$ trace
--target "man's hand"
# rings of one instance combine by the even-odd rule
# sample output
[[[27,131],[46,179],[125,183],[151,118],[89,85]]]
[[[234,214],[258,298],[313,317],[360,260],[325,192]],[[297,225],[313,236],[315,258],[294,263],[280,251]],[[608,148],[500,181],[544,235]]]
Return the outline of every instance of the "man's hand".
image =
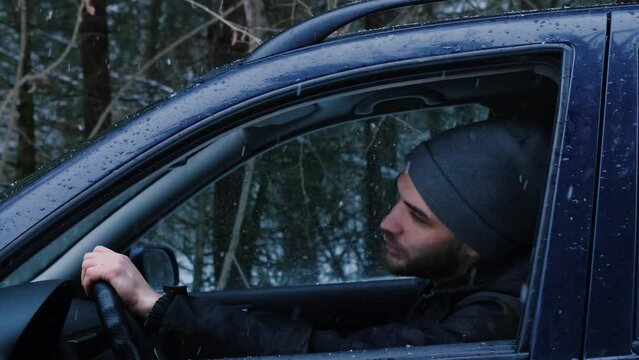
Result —
[[[148,315],[160,295],[153,290],[127,256],[115,252],[103,246],[97,246],[92,252],[85,254],[82,265],[81,282],[86,294],[90,296],[92,287],[94,283],[103,280],[109,282],[118,294],[125,305],[131,312],[139,316],[144,317]]]

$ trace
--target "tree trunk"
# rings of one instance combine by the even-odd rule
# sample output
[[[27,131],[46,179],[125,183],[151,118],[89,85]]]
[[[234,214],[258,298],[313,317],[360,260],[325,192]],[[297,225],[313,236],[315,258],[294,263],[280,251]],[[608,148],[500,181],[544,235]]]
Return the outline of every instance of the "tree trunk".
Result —
[[[234,171],[216,182],[214,186],[214,199],[215,197],[213,216],[213,253],[214,275],[219,279],[226,250],[229,238],[231,237],[233,222],[232,214],[237,213],[238,205],[238,200],[240,197],[242,182],[242,173],[239,171]]]
[[[241,182],[242,174],[236,171],[229,174],[215,183],[214,226],[213,260],[215,277],[219,280],[222,269],[226,249],[224,245],[230,237],[233,221],[230,215],[237,212],[237,204],[241,191]],[[207,52],[207,64],[209,68],[217,67],[244,56],[246,49],[243,49],[236,44],[232,44],[232,30],[220,21],[208,27],[207,38],[208,47]],[[231,1],[217,0],[211,0],[210,5],[211,9],[222,14],[224,10],[222,6],[229,7],[234,5]],[[237,10],[228,15],[229,20],[239,24],[243,23],[243,13]]]
[[[235,260],[236,255],[235,255],[240,242],[242,226],[246,212],[248,201],[254,170],[254,158],[246,164],[242,187],[241,194],[235,219],[232,231],[232,237],[224,257],[224,261],[217,285],[217,290],[221,290],[225,288],[229,279],[231,270],[231,266]]]
[[[256,164],[254,168],[253,188],[257,187],[254,201],[251,201],[247,207],[247,221],[250,221],[250,225],[243,228],[245,228],[242,232],[242,251],[236,252],[236,258],[238,266],[246,276],[246,282],[250,285],[252,279],[251,272],[257,260],[256,241],[261,234],[260,222],[262,214],[264,210],[264,205],[267,205],[266,200],[266,177]],[[244,286],[244,279],[239,279]],[[242,285],[238,283],[236,286]]]
[[[158,51],[159,29],[159,21],[162,9],[162,5],[163,1],[157,0],[151,0],[149,12],[147,34],[147,42],[145,48],[144,61],[146,62],[151,61]],[[151,78],[157,78],[157,68],[155,64],[147,70],[147,76]]]
[[[224,286],[236,288],[245,287],[249,287],[250,270],[256,253],[253,249],[255,248],[256,232],[256,228],[260,222],[251,223],[247,228],[241,231],[242,248],[247,249],[251,249],[249,252],[238,249],[239,244],[236,244],[233,255],[233,259],[238,270],[237,276],[229,277]],[[244,13],[246,26],[248,27],[248,32],[259,37],[257,30],[261,23],[262,11],[261,2],[243,0]],[[253,204],[247,204],[245,209],[243,217],[247,216],[250,222],[253,218],[252,213],[257,204],[250,202]],[[249,41],[248,52],[252,51],[258,44],[251,40]],[[251,160],[249,166],[252,168],[251,173],[255,172],[254,160]],[[233,239],[236,239],[234,228]],[[244,196],[244,190],[242,190],[242,196]],[[248,187],[246,191],[251,191]],[[254,185],[257,182],[253,180]]]
[[[232,239],[237,239],[233,232],[237,230],[229,214],[239,214],[241,209],[238,205],[238,201],[241,197],[242,191],[242,174],[236,171],[221,179],[215,185],[215,203],[214,248],[213,255],[215,274],[219,280],[215,287],[219,289],[226,287],[231,281],[233,286],[237,285],[236,278],[230,278],[230,268],[233,258],[243,269],[250,269],[250,264],[244,264],[235,258],[235,253],[230,257],[227,250],[237,248],[237,245],[229,244],[228,249],[223,248],[223,239],[228,239],[230,234]],[[207,54],[207,63],[211,68],[225,64],[242,57],[257,44],[246,44],[238,41],[239,35],[233,34],[233,30],[220,22],[209,27],[207,37],[209,46]],[[250,31],[256,28],[261,22],[262,12],[262,6],[244,2],[244,12],[234,11],[228,16],[229,20],[240,25],[246,24]],[[221,5],[228,7],[235,5],[229,1],[212,0],[210,4],[212,10],[222,14],[224,10]],[[244,246],[249,247],[254,246],[254,238],[251,243],[245,243]],[[250,277],[250,270],[246,275]],[[223,279],[223,283],[218,282]]]
[[[197,207],[196,242],[194,248],[193,271],[193,275],[192,292],[196,292],[199,291],[202,285],[203,275],[204,251],[207,235],[207,220],[209,215],[207,211],[207,198],[208,192],[199,193],[197,200]]]
[[[31,83],[26,83],[19,88],[18,99],[18,119],[17,126],[19,137],[16,175],[18,179],[23,178],[35,171],[36,167],[35,131],[34,116],[34,110],[33,95],[30,89]],[[31,45],[29,19],[29,12],[27,0],[22,0],[20,3],[20,11],[19,32],[21,37],[20,41],[21,49],[18,67],[17,81],[30,72],[31,68]]]
[[[207,64],[211,69],[231,62],[244,56],[248,50],[248,46],[237,41],[238,36],[234,38],[233,30],[221,22],[217,22],[208,28],[207,39],[208,44],[207,57]],[[223,6],[228,8],[233,5],[233,1],[215,0],[211,0],[210,5],[211,9],[222,15],[224,11]],[[228,20],[241,25],[245,23],[243,13],[237,10],[228,15]],[[235,0],[236,2],[243,0]]]
[[[108,33],[106,7],[106,0],[94,0],[90,3],[95,9],[95,14],[91,15],[84,11],[83,21],[80,30],[82,67],[83,71],[83,105],[85,126],[84,131],[85,138],[89,136],[96,125],[100,116],[110,102],[111,98],[110,75],[108,63],[109,48],[108,43]],[[111,121],[109,113],[101,129],[108,127]]]
[[[392,141],[382,141],[382,136],[388,139],[393,139],[397,136],[393,121],[383,120],[375,122],[367,122],[363,124],[366,144],[366,160],[365,192],[366,234],[368,238],[366,249],[370,253],[365,257],[368,261],[364,265],[364,273],[371,276],[375,269],[379,268],[378,264],[381,262],[382,244],[379,228],[380,223],[388,211],[393,201],[394,193],[388,191],[389,187],[385,184],[381,173],[381,169],[384,164],[388,166],[393,166],[395,161],[394,151],[378,151],[379,145],[387,143],[391,145]],[[375,130],[370,126],[375,123],[379,127]]]
[[[264,5],[262,1],[243,0],[246,22],[249,32],[253,35],[259,38],[262,38],[262,33],[261,29],[265,20],[264,9]],[[251,39],[249,43],[249,51],[253,51],[259,44]]]

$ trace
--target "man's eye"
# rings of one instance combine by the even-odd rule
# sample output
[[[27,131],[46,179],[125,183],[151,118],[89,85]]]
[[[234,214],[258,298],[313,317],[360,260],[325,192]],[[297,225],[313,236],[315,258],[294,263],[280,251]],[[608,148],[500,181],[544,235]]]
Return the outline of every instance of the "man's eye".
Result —
[[[419,214],[413,211],[410,211],[410,214],[412,218],[421,223],[426,223],[426,219],[425,219]]]

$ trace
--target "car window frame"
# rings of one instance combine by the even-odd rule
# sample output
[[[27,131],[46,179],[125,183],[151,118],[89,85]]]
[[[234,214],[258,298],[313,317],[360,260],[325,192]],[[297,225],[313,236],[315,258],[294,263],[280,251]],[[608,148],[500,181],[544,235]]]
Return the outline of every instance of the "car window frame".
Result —
[[[531,54],[540,55],[549,54],[554,56],[569,50],[566,46],[551,44],[522,46],[505,49],[491,49],[424,58],[431,61],[415,61],[415,59],[400,61],[390,64],[381,64],[317,78],[301,84],[304,88],[304,96],[298,96],[300,84],[286,87],[253,99],[248,103],[241,103],[209,118],[205,126],[200,126],[195,131],[190,128],[183,130],[155,147],[161,148],[164,143],[170,144],[156,156],[158,163],[151,165],[144,163],[144,171],[140,171],[134,176],[127,178],[122,182],[108,187],[113,192],[123,192],[142,178],[164,173],[207,145],[225,134],[226,129],[242,124],[246,125],[270,112],[275,112],[318,97],[326,97],[339,92],[345,87],[355,89],[369,87],[368,80],[372,72],[380,79],[384,73],[390,80],[398,73],[409,74],[408,77],[414,78],[414,72],[443,67],[450,68],[467,63],[468,59],[489,61],[524,56]],[[63,261],[47,273],[58,273],[58,269],[68,265]],[[73,280],[72,272],[68,272],[62,277]],[[47,274],[36,277],[36,279],[47,279],[51,277]],[[224,173],[232,168],[226,167]],[[85,211],[94,211],[91,207]],[[91,248],[84,248],[85,253]]]
[[[470,345],[478,345],[480,349],[484,349],[488,352],[492,354],[498,353],[509,358],[526,358],[527,352],[521,350],[521,340],[516,341],[494,342],[487,342],[469,344],[467,348],[459,348],[459,344],[449,345],[435,345],[436,349],[431,349],[431,346],[419,347],[412,347],[409,352],[412,354],[420,354],[432,356],[454,356],[454,354],[459,354],[459,356],[466,356],[469,352],[480,351]],[[549,52],[556,55],[561,53],[562,61],[562,72],[571,71],[572,56],[570,48],[563,46],[550,45],[548,46],[534,46],[507,52],[503,51],[497,52],[499,57],[506,53],[510,55],[531,54],[544,54]],[[568,92],[567,88],[570,83],[562,82],[558,91],[558,113],[564,113],[567,107],[565,103],[565,99]],[[98,244],[92,242],[74,250],[73,253],[80,254],[89,250],[94,246]],[[470,59],[474,59],[473,55],[465,54],[465,56],[457,56],[456,59],[461,63],[467,62]],[[43,280],[52,277],[57,278],[61,277],[54,272],[54,274],[45,273],[41,276],[37,277],[36,280]],[[488,55],[487,52],[483,52],[481,58],[493,58],[493,54]],[[563,136],[563,132],[555,130],[555,137],[559,137]],[[408,67],[402,70],[408,72],[415,69],[412,67]],[[67,267],[68,263],[62,262],[58,266]],[[204,143],[194,148],[198,150],[204,147]],[[545,201],[547,202],[551,199],[547,192]],[[405,349],[394,349],[400,353],[404,353]],[[543,242],[537,245],[542,247],[542,250],[536,250],[543,253]],[[325,87],[332,87],[333,83],[329,82]],[[172,163],[181,163],[182,161],[178,159]],[[550,214],[545,212],[541,216],[550,216]],[[526,332],[521,332],[520,337],[525,336]],[[245,123],[249,123],[254,120],[246,120]],[[445,63],[451,60],[446,58]],[[348,78],[342,78],[346,82]],[[252,154],[246,154],[248,158]],[[300,356],[313,356],[309,355],[298,355]],[[382,353],[376,355],[370,354],[374,357]],[[193,155],[186,155],[187,158]],[[219,135],[216,139],[220,139]],[[555,172],[554,176],[558,176]]]
[[[290,95],[291,90],[297,91],[297,86],[281,89],[272,94],[264,94],[263,98],[269,98],[274,105],[273,113],[321,98],[330,97],[343,92],[345,88],[355,91],[371,88],[380,85],[372,85],[365,80],[371,73],[375,73],[379,78],[385,72],[389,74],[386,81],[390,83],[397,83],[402,81],[391,77],[398,73],[408,74],[409,78],[416,78],[415,72],[425,71],[431,73],[430,69],[444,67],[450,68],[466,64],[471,60],[485,60],[490,61],[526,55],[539,55],[566,56],[570,49],[564,46],[548,45],[522,46],[516,49],[487,50],[437,58],[431,62],[417,64],[413,61],[399,62],[393,66],[389,64],[351,71],[341,74],[336,74],[314,80],[304,85],[306,92],[310,93],[312,89],[317,91],[306,97],[298,97],[292,101],[283,100],[278,97]],[[182,153],[175,152],[172,160],[163,159],[165,164],[146,176],[156,179],[142,187],[140,191],[170,172],[171,168],[179,167],[190,158],[212,143],[223,139],[228,133],[218,129],[211,131],[205,128],[195,141],[190,149],[181,149]],[[258,101],[261,111],[245,111],[253,114],[240,120],[233,119],[229,122],[248,126],[268,113],[269,106],[262,104],[262,98]],[[247,159],[261,153],[265,149],[248,149],[242,152],[242,158]],[[220,168],[212,177],[220,176],[241,165],[236,163]],[[46,274],[36,277],[37,280],[62,277],[71,279],[68,274],[64,276]],[[175,202],[179,203],[193,194],[195,190],[178,197]],[[306,128],[305,132],[317,130],[317,125],[312,124]],[[84,253],[99,243],[93,243],[83,247]],[[332,123],[319,123],[320,127],[332,126]],[[228,140],[235,142],[242,142],[241,137]],[[570,60],[562,61],[563,66],[568,66]],[[235,113],[230,108],[227,113]],[[352,86],[360,81],[364,83]],[[180,132],[176,137],[183,137]],[[138,193],[134,191],[133,196]]]

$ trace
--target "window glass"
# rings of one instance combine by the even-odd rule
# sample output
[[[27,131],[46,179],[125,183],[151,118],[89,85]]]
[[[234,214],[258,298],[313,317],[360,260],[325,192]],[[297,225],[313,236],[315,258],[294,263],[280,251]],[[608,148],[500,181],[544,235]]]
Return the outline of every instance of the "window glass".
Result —
[[[156,179],[157,175],[143,180],[121,193],[110,201],[104,206],[93,212],[77,225],[71,227],[60,236],[46,246],[40,251],[19,266],[10,274],[0,281],[0,287],[15,285],[33,280],[40,273],[54,262],[72,247],[98,224],[103,221],[117,209],[151,182]]]
[[[378,225],[397,200],[396,177],[405,166],[403,157],[417,144],[449,129],[485,120],[526,119],[551,123],[556,102],[557,80],[556,68],[542,56],[540,63],[481,67],[475,64],[471,70],[447,70],[418,75],[399,83],[389,82],[303,103],[264,117],[249,125],[232,131],[219,141],[210,142],[205,155],[217,154],[217,147],[223,138],[240,141],[238,148],[220,158],[232,165],[246,152],[252,159],[217,179],[221,159],[214,165],[200,165],[207,177],[194,182],[179,176],[161,186],[155,186],[167,177],[160,171],[110,201],[93,214],[74,226],[3,280],[0,287],[32,280],[72,248],[90,244],[85,251],[100,243],[123,252],[127,246],[142,244],[163,244],[175,249],[180,270],[180,280],[193,292],[220,289],[267,288],[292,285],[340,283],[390,278],[383,257],[385,250]],[[196,193],[174,208],[174,204],[192,191]],[[212,177],[218,180],[199,188]],[[151,197],[155,205],[144,206]],[[184,157],[178,164],[191,164]],[[255,149],[269,149],[255,155]],[[290,139],[292,133],[305,133]]]
[[[182,283],[188,285],[192,291],[358,281],[389,276],[380,257],[383,245],[378,225],[396,199],[395,181],[398,169],[403,167],[404,156],[413,146],[439,132],[458,126],[487,119],[490,109],[476,103],[461,105],[397,113],[355,121],[327,128],[292,139],[256,157],[203,189],[156,224],[140,239],[139,243],[170,245],[176,251]]]

